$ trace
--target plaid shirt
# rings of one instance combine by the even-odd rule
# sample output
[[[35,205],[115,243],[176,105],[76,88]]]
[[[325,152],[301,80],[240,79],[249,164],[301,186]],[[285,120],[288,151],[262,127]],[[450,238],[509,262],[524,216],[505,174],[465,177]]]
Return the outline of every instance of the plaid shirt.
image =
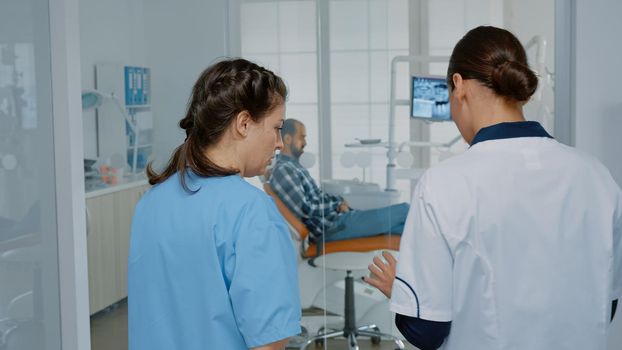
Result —
[[[317,242],[324,232],[331,228],[340,214],[337,210],[344,199],[334,195],[323,193],[319,188],[307,170],[296,160],[284,155],[278,155],[276,163],[271,172],[269,182],[274,191],[289,209],[309,228],[310,232],[311,240]]]

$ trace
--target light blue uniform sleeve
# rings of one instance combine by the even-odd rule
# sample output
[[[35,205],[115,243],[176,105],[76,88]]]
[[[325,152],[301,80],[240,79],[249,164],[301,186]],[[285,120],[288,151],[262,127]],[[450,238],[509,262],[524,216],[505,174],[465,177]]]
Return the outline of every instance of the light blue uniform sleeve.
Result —
[[[248,347],[253,348],[287,338],[300,333],[301,306],[300,306],[296,258],[287,227],[272,201],[267,197],[257,199],[247,206],[237,226],[238,230],[235,242],[235,265],[231,281],[229,293],[237,325]]]

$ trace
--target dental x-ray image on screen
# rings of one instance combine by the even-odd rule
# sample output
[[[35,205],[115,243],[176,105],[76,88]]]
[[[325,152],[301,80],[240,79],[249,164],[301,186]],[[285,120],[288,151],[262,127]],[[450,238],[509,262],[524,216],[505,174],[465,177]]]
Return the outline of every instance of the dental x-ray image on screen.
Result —
[[[425,119],[432,121],[451,121],[448,86],[445,78],[434,76],[412,76],[412,83],[411,112],[411,117]]]

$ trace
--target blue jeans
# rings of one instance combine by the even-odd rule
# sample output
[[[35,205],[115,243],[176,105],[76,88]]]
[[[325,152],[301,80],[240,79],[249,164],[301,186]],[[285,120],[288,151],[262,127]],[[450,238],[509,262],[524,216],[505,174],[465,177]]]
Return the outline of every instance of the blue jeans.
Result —
[[[325,241],[347,240],[348,239],[366,237],[389,233],[399,235],[401,235],[409,208],[409,204],[405,203],[401,203],[385,207],[367,210],[352,210],[339,216],[333,227],[340,228],[336,231],[328,230],[329,231],[325,236]]]

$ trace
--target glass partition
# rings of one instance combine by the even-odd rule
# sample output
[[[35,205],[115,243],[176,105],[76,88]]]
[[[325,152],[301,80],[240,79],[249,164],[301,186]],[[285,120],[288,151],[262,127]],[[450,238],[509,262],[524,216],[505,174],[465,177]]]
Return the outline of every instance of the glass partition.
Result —
[[[323,346],[329,350],[347,347],[343,333],[357,332],[360,326],[360,344],[383,342],[384,346],[391,346],[391,339],[363,334],[367,331],[380,331],[391,335],[396,332],[386,298],[377,290],[361,281],[361,277],[368,274],[367,266],[383,247],[381,243],[376,250],[362,252],[357,238],[387,233],[405,217],[408,207],[403,205],[391,211],[386,206],[408,200],[410,183],[403,180],[404,192],[385,192],[390,74],[390,62],[395,55],[408,55],[408,2],[391,0],[373,1],[303,1],[240,1],[240,43],[242,57],[260,62],[281,76],[291,90],[285,116],[298,120],[297,130],[304,130],[307,145],[299,159],[286,150],[280,158],[299,171],[301,178],[314,185],[305,188],[305,201],[320,208],[308,209],[288,199],[293,193],[283,191],[278,173],[281,166],[277,161],[275,173],[266,179],[289,210],[301,215],[300,220],[311,232],[307,238],[300,240],[299,231],[293,234],[297,252],[306,249],[299,257],[298,269],[300,281],[304,333],[292,341],[291,346],[311,341],[310,347]],[[408,92],[408,67],[401,68],[399,94],[406,96]],[[399,137],[408,138],[408,119],[401,119],[396,127]],[[319,154],[319,143],[329,137],[332,148],[328,154]],[[319,104],[317,90],[330,89],[329,101]],[[332,167],[332,177],[320,180],[319,167]],[[336,335],[327,341],[317,337],[322,334]],[[329,67],[318,67],[317,61],[329,61]],[[377,232],[369,232],[368,224],[377,227]],[[315,163],[304,158],[314,154]],[[319,30],[317,23],[327,24]],[[291,58],[300,64],[289,64]]]
[[[239,7],[240,13],[240,41],[241,57],[251,60],[270,69],[283,78],[287,84],[289,96],[286,105],[286,117],[296,119],[305,124],[307,136],[307,145],[304,152],[318,156],[319,150],[319,126],[318,95],[316,3],[314,0],[301,0],[299,1],[257,1],[242,2]],[[315,162],[308,170],[316,179],[319,175],[319,163]]]
[[[286,118],[296,120],[293,137],[302,130],[306,137],[302,154],[288,156],[308,183],[304,190],[314,192],[312,208],[300,209],[301,203],[282,202],[298,221],[290,223],[300,281],[304,333],[292,340],[292,346],[312,342],[309,348],[346,349],[347,345],[341,335],[325,343],[312,338],[320,333],[341,332],[346,327],[373,325],[368,331],[378,329],[384,333],[380,338],[361,332],[361,347],[381,341],[379,349],[393,349],[397,345],[389,336],[401,337],[395,326],[386,297],[359,279],[369,274],[367,267],[380,252],[395,247],[408,207],[403,205],[396,209],[389,206],[408,203],[419,177],[430,166],[467,149],[453,122],[431,123],[412,118],[410,109],[411,77],[418,74],[445,76],[448,62],[421,64],[406,60],[395,65],[392,75],[392,61],[401,55],[448,56],[457,40],[470,28],[483,24],[503,26],[516,32],[526,44],[539,33],[547,39],[545,63],[537,68],[546,81],[542,89],[541,107],[533,109],[547,120],[546,125],[552,126],[552,0],[543,4],[537,1],[397,0],[248,0],[197,2],[183,1],[171,5],[160,2],[115,0],[114,5],[104,5],[94,0],[81,0],[84,88],[96,88],[92,69],[100,62],[116,62],[122,65],[151,67],[153,102],[150,107],[153,114],[152,136],[157,167],[162,166],[173,149],[182,142],[185,136],[177,127],[195,79],[201,70],[224,56],[239,56],[257,62],[281,76],[287,85]],[[98,154],[95,136],[100,126],[94,111],[84,111],[87,154]],[[270,173],[263,177],[248,180],[263,190],[267,181],[274,188]],[[372,249],[360,247],[360,236],[387,242],[375,242]],[[538,14],[536,25],[520,26],[535,8]],[[530,59],[539,59],[537,48],[543,42],[535,40],[529,51]],[[119,22],[111,33],[100,30],[112,20]],[[394,116],[393,143],[389,143],[391,112]],[[353,302],[346,312],[346,299]],[[279,199],[279,188],[272,195]],[[346,253],[325,255],[321,252]],[[120,17],[115,9],[123,9]]]
[[[0,349],[15,350],[38,349],[61,349],[57,218],[53,121],[52,107],[49,6],[48,1],[3,1],[0,6]]]
[[[484,1],[476,3],[460,0],[430,1],[371,0],[363,1],[341,0],[319,1],[241,1],[241,29],[242,56],[259,60],[280,73],[291,88],[292,97],[311,89],[330,90],[328,101],[318,101],[316,93],[311,118],[300,120],[305,123],[309,153],[319,151],[317,143],[327,136],[317,134],[329,131],[331,151],[320,155],[309,173],[324,195],[322,204],[328,209],[333,201],[345,200],[352,209],[370,216],[381,212],[383,228],[376,233],[391,233],[393,226],[399,224],[400,217],[386,208],[391,205],[409,201],[416,182],[426,168],[468,149],[453,122],[426,122],[410,117],[411,76],[416,75],[433,75],[445,78],[448,58],[454,45],[466,31],[476,26],[489,24],[504,27],[516,32],[529,48],[530,60],[541,59],[544,49],[549,56],[551,47],[531,38],[541,31],[543,36],[552,38],[552,1],[541,7],[535,3]],[[319,332],[339,332],[348,323],[344,303],[347,282],[343,278],[345,272],[335,268],[327,255],[322,265],[321,280],[302,260],[299,269],[307,313],[318,312],[325,316],[323,321],[313,320],[312,314],[302,318],[312,336]],[[364,264],[362,269],[352,269],[354,295],[354,325],[374,324],[384,332],[400,336],[393,324],[393,315],[389,312],[386,297],[357,278],[369,274]],[[345,240],[365,230],[345,236],[338,226],[348,221],[334,218],[348,216],[327,211],[321,217],[315,244],[320,248],[330,252],[336,239],[350,250],[356,250],[357,242]],[[527,105],[526,114],[528,119],[546,118],[541,123],[552,126],[550,116],[543,116],[553,108],[546,94],[552,92],[550,76],[552,57],[548,56],[544,67],[533,61],[532,67],[543,71],[543,97]],[[283,38],[296,38],[307,45],[310,64],[287,71],[283,69],[283,58],[289,49]],[[422,59],[405,59],[391,67],[394,57],[410,55],[429,56],[447,56],[446,60],[428,64]],[[520,18],[537,7],[539,25],[528,28],[522,27]],[[391,181],[386,177],[389,151],[394,151],[393,191],[385,191]],[[301,119],[290,111],[299,109],[297,97],[288,102],[288,117]],[[317,166],[331,169],[329,178],[318,178]],[[345,348],[343,341],[331,340],[324,345],[336,349]],[[394,116],[393,144],[388,144],[391,111]],[[292,19],[289,27],[283,27],[283,16]],[[329,61],[328,67],[317,67],[316,61]],[[310,15],[317,16],[312,23],[321,23],[321,29],[311,24]],[[381,346],[391,346],[390,338],[385,337]],[[532,105],[542,103],[546,105],[533,112]],[[330,126],[316,129],[320,120]],[[371,263],[374,252],[363,258]],[[347,264],[348,258],[338,257],[342,263]],[[378,340],[362,337],[362,342]]]

